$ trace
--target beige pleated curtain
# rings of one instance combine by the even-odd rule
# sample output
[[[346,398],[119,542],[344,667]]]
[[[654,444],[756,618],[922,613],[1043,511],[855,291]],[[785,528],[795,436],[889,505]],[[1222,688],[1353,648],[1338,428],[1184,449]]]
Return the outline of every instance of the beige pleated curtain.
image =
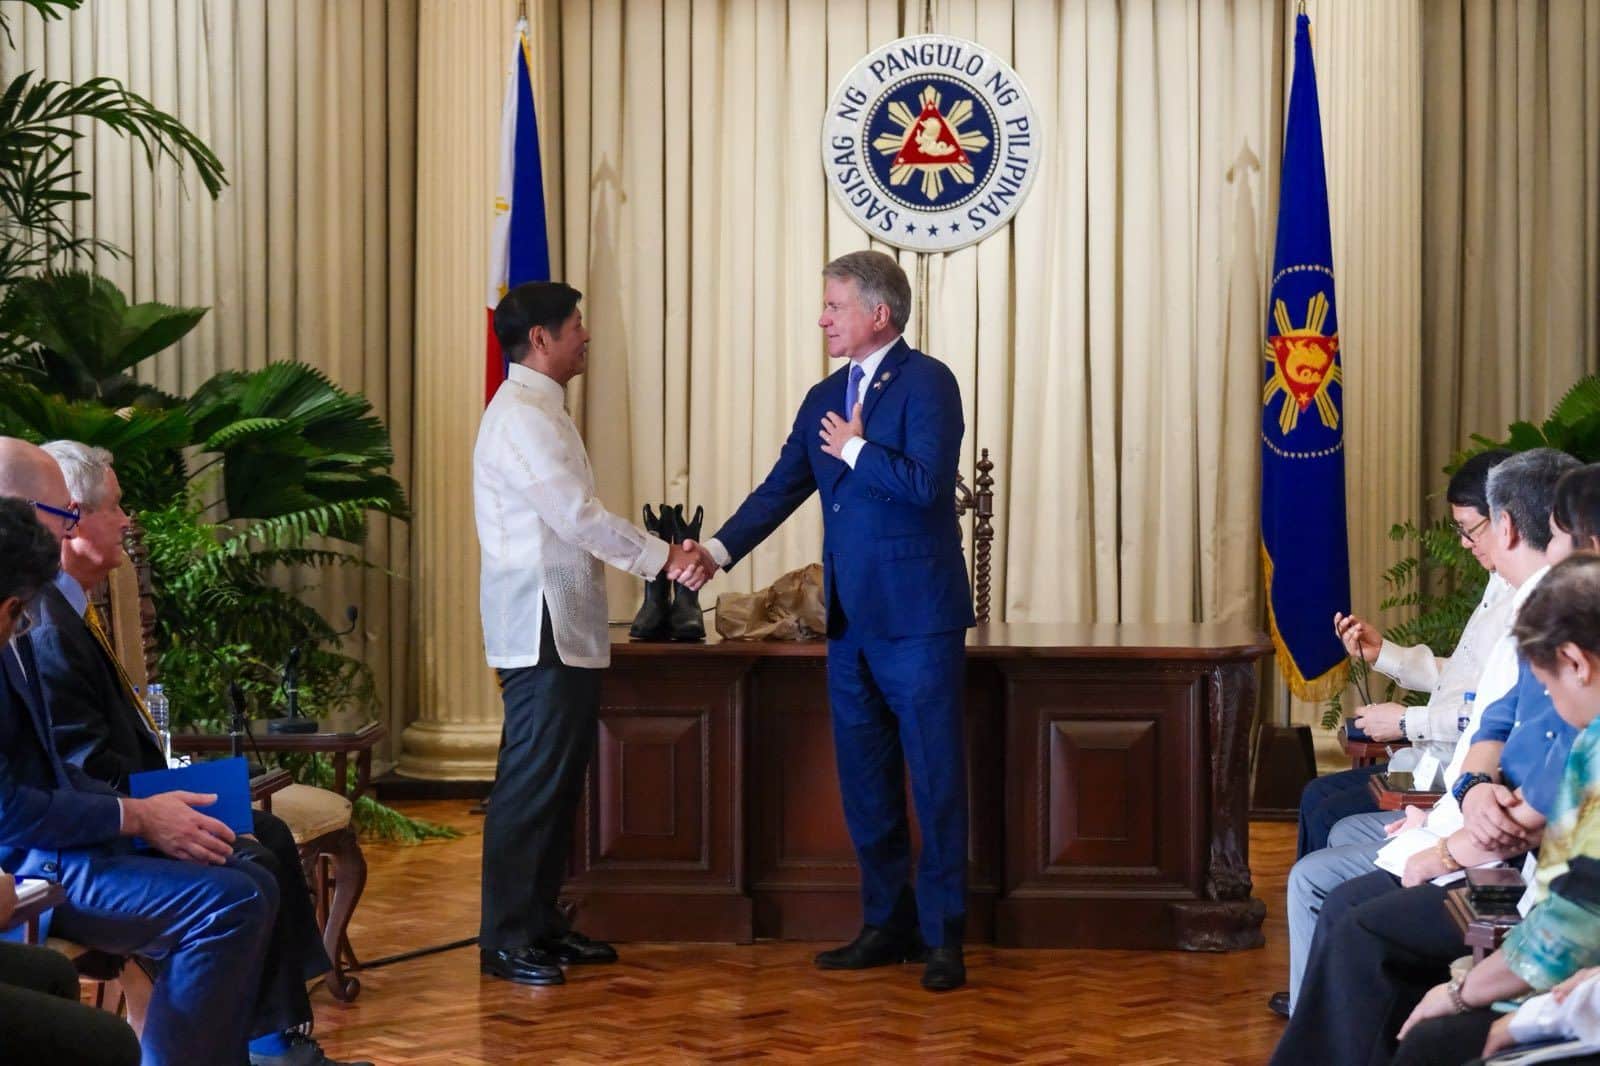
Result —
[[[413,320],[416,6],[406,0],[90,0],[79,12],[51,23],[13,3],[15,47],[0,46],[0,78],[28,68],[45,77],[80,81],[99,74],[112,75],[190,125],[219,155],[231,184],[215,203],[192,176],[182,181],[169,163],[151,171],[125,141],[90,126],[76,155],[80,185],[95,197],[76,208],[75,228],[110,240],[127,256],[96,255],[92,267],[117,282],[132,299],[212,307],[195,332],[144,370],[162,388],[189,392],[219,369],[255,369],[273,360],[295,359],[316,365],[342,386],[370,397],[394,437],[397,477],[413,483]],[[409,534],[403,522],[375,522],[365,555],[378,570],[323,574],[311,596],[335,620],[351,602],[363,612],[360,630],[344,644],[368,660],[396,734],[414,705]]]
[[[713,530],[769,467],[803,393],[829,369],[815,326],[822,263],[869,241],[830,201],[816,152],[819,116],[838,78],[873,46],[924,29],[974,38],[1008,59],[1028,85],[1047,137],[1038,181],[1014,224],[980,245],[946,256],[899,256],[918,285],[910,337],[956,369],[967,409],[965,469],[985,446],[999,465],[996,614],[1011,621],[1259,618],[1255,516],[1261,344],[1294,5],[1276,0],[662,0],[532,0],[530,9],[553,263],[587,298],[592,370],[571,395],[608,506],[625,515],[662,499],[704,505]],[[500,721],[492,676],[481,667],[469,453],[481,402],[482,308],[501,101],[515,0],[101,3],[47,31],[30,17],[18,51],[49,74],[121,73],[212,139],[235,182],[219,204],[184,198],[97,138],[91,224],[134,254],[104,267],[141,297],[216,304],[208,326],[157,372],[187,386],[213,368],[304,357],[375,398],[394,431],[418,518],[374,550],[410,579],[361,583],[393,726],[406,729],[403,769],[439,777],[489,774]],[[1597,358],[1600,12],[1566,0],[1312,0],[1346,383],[1352,569],[1357,608],[1372,613],[1396,550],[1387,526],[1428,514],[1444,460],[1472,431],[1497,432],[1510,417],[1536,415]],[[750,588],[817,557],[821,525],[813,503],[713,590]],[[612,577],[612,616],[631,616],[639,583]]]

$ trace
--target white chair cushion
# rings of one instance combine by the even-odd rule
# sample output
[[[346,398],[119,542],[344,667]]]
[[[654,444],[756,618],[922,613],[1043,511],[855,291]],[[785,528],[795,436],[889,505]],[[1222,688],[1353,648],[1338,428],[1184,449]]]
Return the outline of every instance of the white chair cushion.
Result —
[[[287,824],[297,845],[302,845],[350,824],[353,808],[350,800],[329,790],[301,784],[292,784],[271,795],[271,812]]]

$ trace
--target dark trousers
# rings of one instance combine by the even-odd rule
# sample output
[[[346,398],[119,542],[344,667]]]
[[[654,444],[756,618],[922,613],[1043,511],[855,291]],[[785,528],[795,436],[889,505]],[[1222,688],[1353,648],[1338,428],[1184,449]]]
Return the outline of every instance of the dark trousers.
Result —
[[[1304,1066],[1311,1063],[1335,1063],[1345,1066],[1388,1063],[1394,1053],[1397,1031],[1429,988],[1448,978],[1449,963],[1467,952],[1461,934],[1444,907],[1445,890],[1430,884],[1403,889],[1388,872],[1376,871],[1341,885],[1325,899],[1306,974],[1292,1017],[1271,1060],[1277,1066]]]
[[[257,844],[241,843],[252,850],[254,861],[270,873],[278,886],[278,907],[268,944],[251,1030],[252,1037],[282,1032],[313,1020],[306,984],[331,969],[316,920],[314,907],[292,833],[282,820],[268,812],[255,811],[253,831]]]
[[[1484,1061],[1481,1056],[1488,1033],[1494,1022],[1503,1017],[1501,1013],[1484,1008],[1457,1015],[1449,1015],[1419,1023],[1401,1043],[1393,1061],[1393,1066],[1480,1066]],[[1548,1061],[1593,1066],[1600,1061],[1600,1055],[1585,1053],[1580,1055],[1557,1058]],[[1499,1054],[1509,1054],[1536,1045],[1514,1046]]]
[[[1307,784],[1302,793],[1299,810],[1299,826],[1296,859],[1301,858],[1313,851],[1327,847],[1329,832],[1338,821],[1350,815],[1373,812],[1379,809],[1369,786],[1370,778],[1387,768],[1381,765],[1359,768],[1319,777]]]
[[[484,829],[482,906],[479,941],[481,948],[515,950],[565,933],[569,926],[557,908],[558,893],[567,873],[574,819],[586,772],[596,745],[601,670],[565,666],[556,649],[546,608],[538,666],[499,670],[504,708],[504,721],[495,782],[490,795]]]
[[[844,815],[860,865],[865,923],[905,934],[918,929],[929,946],[960,946],[965,925],[968,827],[963,709],[965,686],[964,631],[894,639],[863,639],[848,631],[828,644],[828,681],[836,755]],[[908,764],[922,841],[915,893],[910,885],[910,832],[905,800],[905,774]]]
[[[86,1066],[138,1066],[141,1048],[131,1028],[113,1013],[81,1005],[77,975],[71,960],[49,949],[0,941],[0,1061],[25,1066],[57,1066],[66,1062]]]

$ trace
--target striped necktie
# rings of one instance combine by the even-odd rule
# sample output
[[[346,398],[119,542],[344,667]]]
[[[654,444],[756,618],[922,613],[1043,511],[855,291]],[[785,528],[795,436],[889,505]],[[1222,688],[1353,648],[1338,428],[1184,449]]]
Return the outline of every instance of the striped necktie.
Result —
[[[152,734],[158,736],[159,732],[145,703],[141,698],[111,644],[100,613],[94,604],[90,603],[86,608],[84,618],[94,636],[113,666],[126,694],[138,710],[144,722]]]

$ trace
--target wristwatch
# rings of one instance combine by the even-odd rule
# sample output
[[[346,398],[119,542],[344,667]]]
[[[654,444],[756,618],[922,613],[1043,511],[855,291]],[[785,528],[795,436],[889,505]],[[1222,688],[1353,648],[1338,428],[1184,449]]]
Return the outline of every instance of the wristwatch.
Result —
[[[1486,783],[1492,783],[1493,779],[1491,775],[1480,772],[1470,772],[1461,775],[1453,785],[1451,793],[1460,807],[1464,802],[1464,798],[1469,790],[1479,784]]]

